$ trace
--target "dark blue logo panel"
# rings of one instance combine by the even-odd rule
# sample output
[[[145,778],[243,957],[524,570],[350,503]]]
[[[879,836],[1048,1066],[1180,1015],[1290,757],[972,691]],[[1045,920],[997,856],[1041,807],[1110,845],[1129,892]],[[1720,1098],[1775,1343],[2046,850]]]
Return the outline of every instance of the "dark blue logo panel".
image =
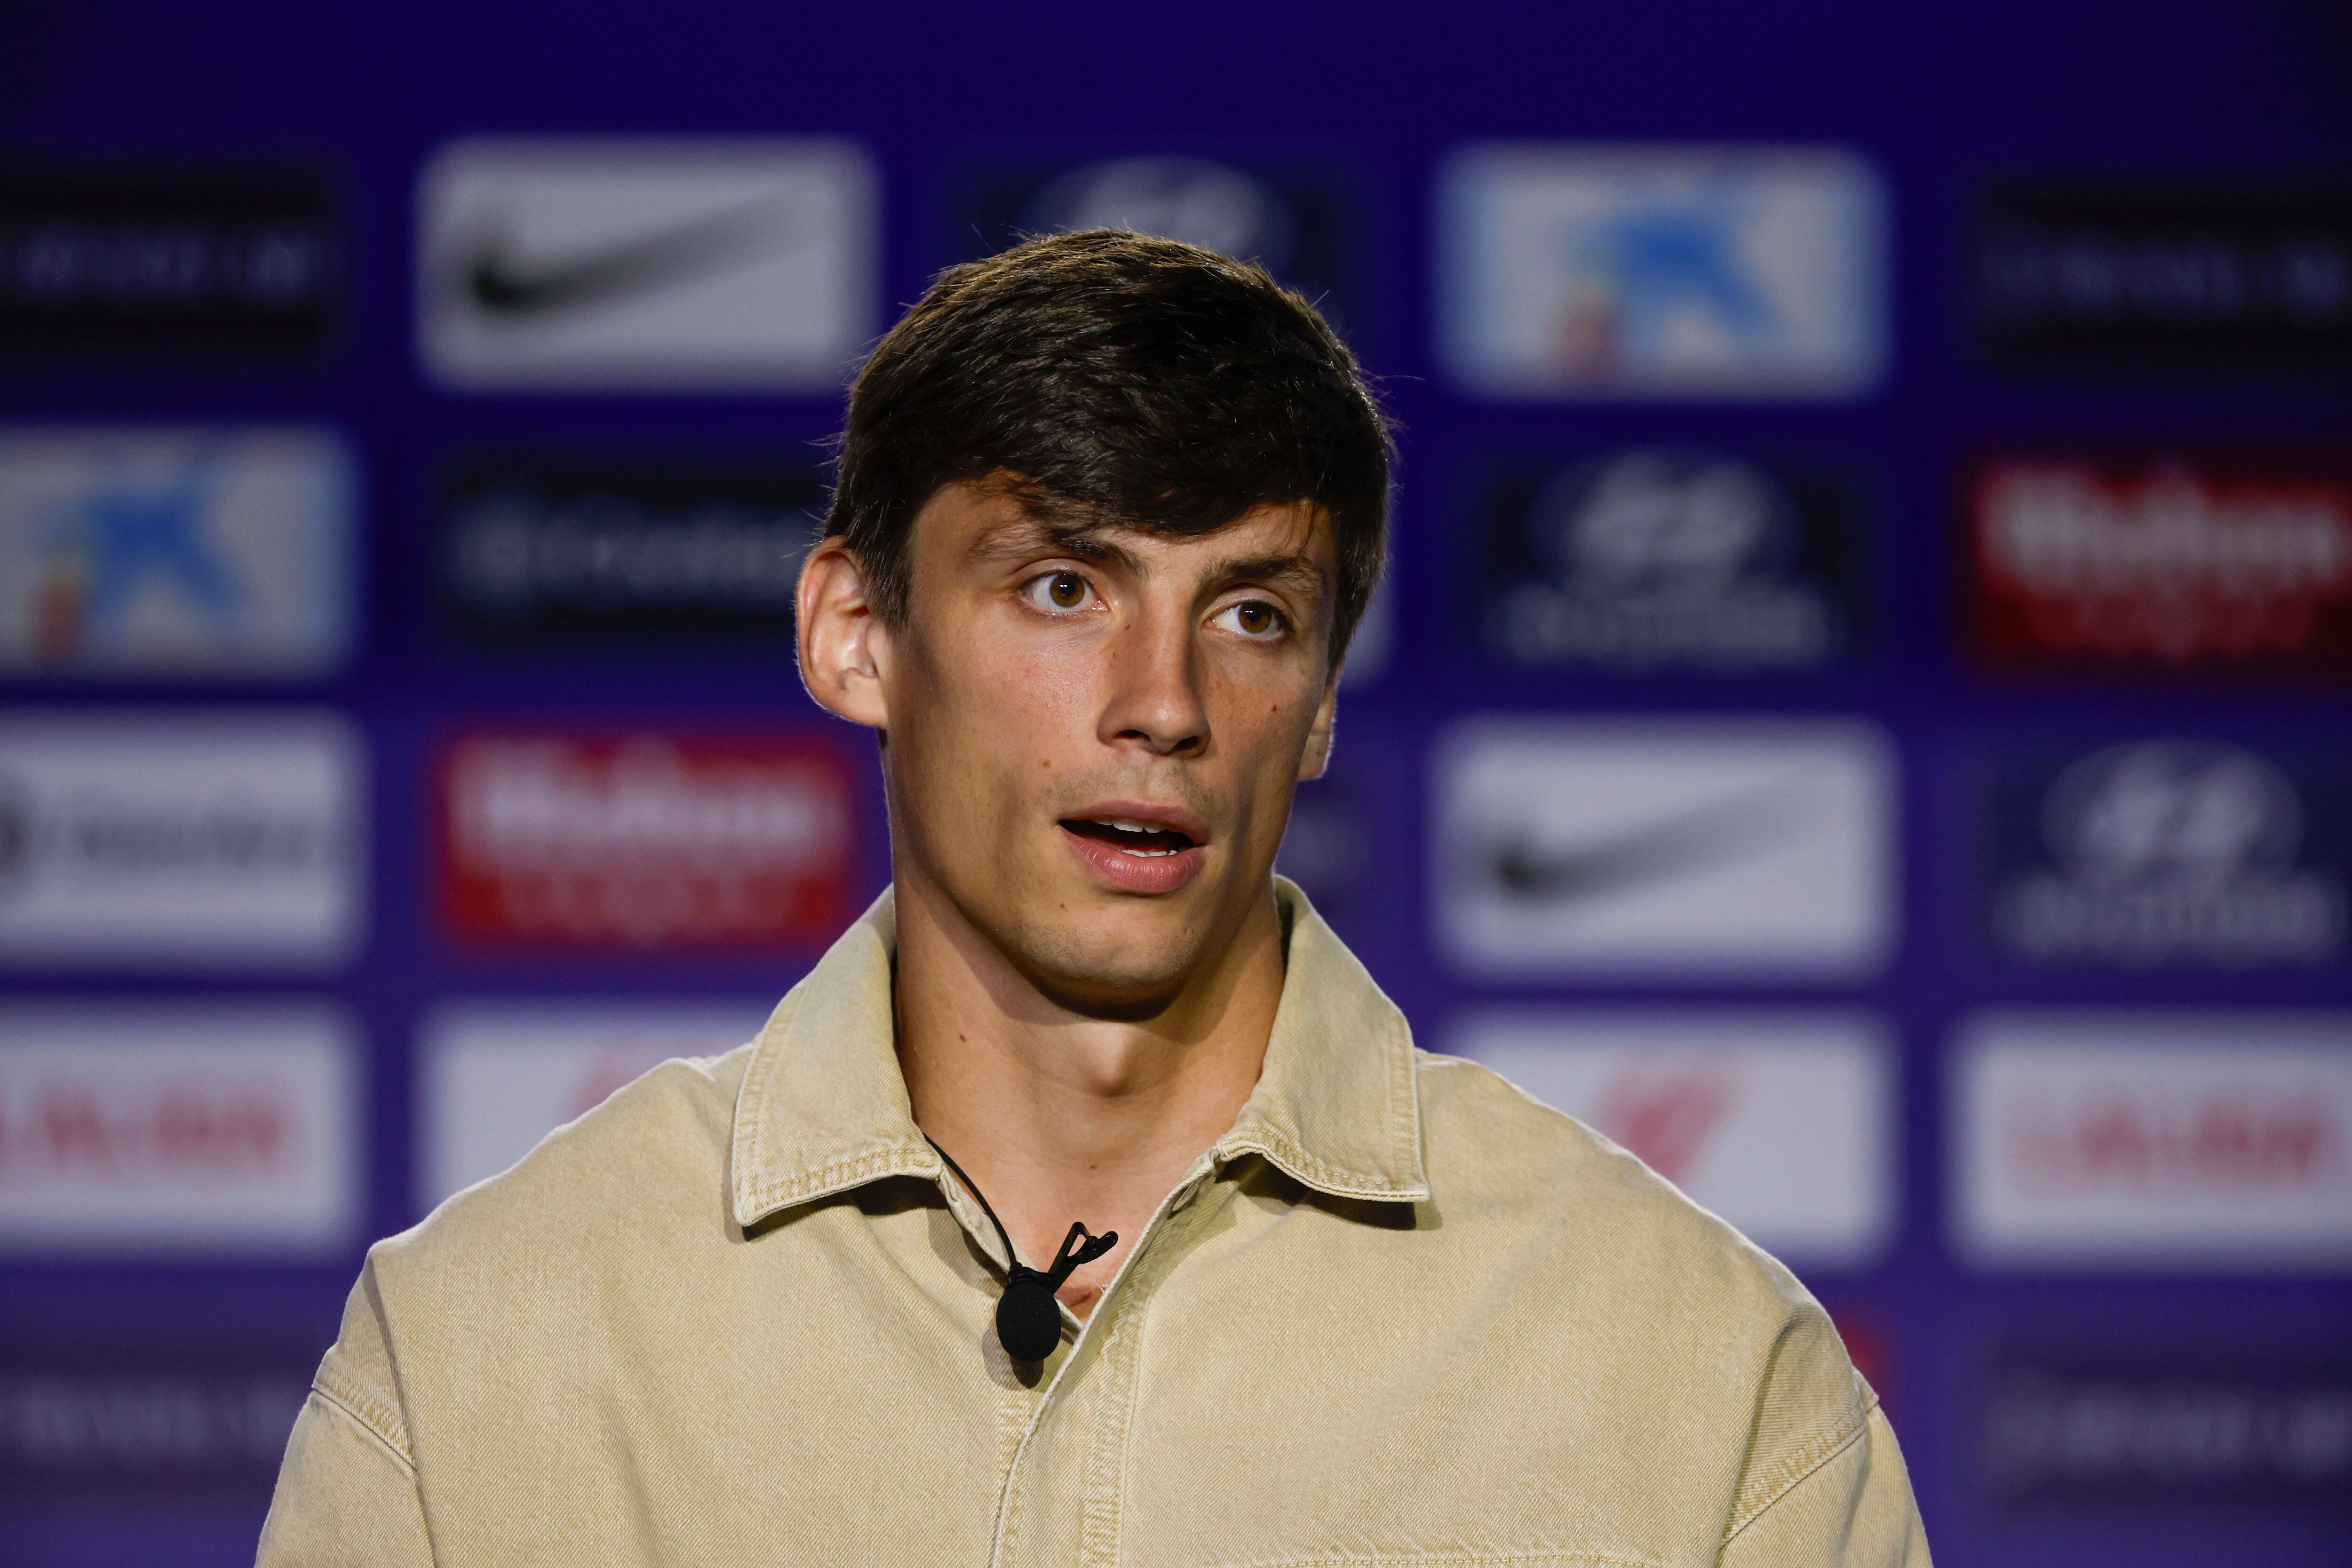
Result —
[[[824,504],[824,479],[812,464],[772,458],[646,458],[625,461],[581,457],[483,456],[453,466],[444,486],[436,551],[437,600],[444,630],[463,645],[512,647],[601,641],[711,643],[744,639],[791,641],[798,567],[819,526]]]
[[[1349,324],[1357,313],[1347,262],[1347,205],[1334,179],[1320,170],[1184,155],[1110,156],[1092,162],[1001,166],[966,181],[954,219],[953,254],[969,258],[992,254],[1026,237],[1101,226],[1127,228],[1192,243],[1230,257],[1258,262],[1283,283],[1313,300],[1336,326]]]
[[[1999,769],[1992,788],[1986,923],[1993,945],[2012,960],[2037,964],[2246,966],[2340,963],[2347,954],[2347,885],[2352,883],[2352,785],[2340,764],[2298,766],[2258,749],[2208,738],[2174,736],[2136,740],[2062,757],[2011,760]]]
[[[1976,258],[1979,344],[1994,365],[2016,372],[2233,374],[2343,376],[2352,366],[2352,187],[2240,181],[2230,184],[2037,184],[2000,189],[1980,205]]]
[[[120,1334],[29,1342],[18,1334],[0,1355],[0,1497],[14,1500],[78,1497],[115,1505],[169,1497],[267,1499],[325,1339],[290,1331],[264,1339],[248,1333],[199,1337],[180,1330],[149,1330],[141,1344],[126,1347]]]
[[[2256,1357],[2182,1347],[2011,1347],[1997,1353],[1982,1378],[1977,1459],[1980,1492],[2002,1511],[2040,1513],[2104,1509],[2126,1510],[2137,1520],[2226,1510],[2339,1517],[2352,1510],[2352,1359],[2339,1353],[2296,1354],[2282,1346]]]
[[[309,360],[328,347],[341,316],[345,263],[340,222],[323,183],[310,175],[223,170],[89,168],[17,165],[0,169],[0,359],[32,362]]]
[[[1843,472],[1826,465],[1769,461],[1702,446],[1653,446],[1611,449],[1547,464],[1520,464],[1496,469],[1479,493],[1482,554],[1473,585],[1472,622],[1486,651],[1508,665],[1622,672],[1805,670],[1837,665],[1852,658],[1865,625],[1860,490]]]

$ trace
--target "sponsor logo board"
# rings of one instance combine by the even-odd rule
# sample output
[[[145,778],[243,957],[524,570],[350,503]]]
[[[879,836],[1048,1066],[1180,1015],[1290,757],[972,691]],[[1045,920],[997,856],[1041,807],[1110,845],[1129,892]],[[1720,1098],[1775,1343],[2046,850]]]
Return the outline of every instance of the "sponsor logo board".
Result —
[[[362,1054],[354,1024],[324,1005],[193,1002],[138,1005],[11,1005],[0,1009],[0,1251],[16,1254],[338,1253],[353,1241],[360,1201],[357,1096]]]
[[[2189,669],[2317,674],[2352,669],[2352,472],[2172,458],[2142,464],[2060,457],[1996,458],[1979,466],[1969,497],[1968,529],[1975,599],[1974,635],[1979,659],[1995,668],[2173,671]]]
[[[52,1501],[68,1496],[112,1505],[128,1496],[217,1499],[224,1493],[267,1500],[329,1334],[257,1333],[242,1323],[230,1331],[192,1331],[184,1321],[117,1321],[79,1325],[72,1337],[34,1336],[16,1325],[0,1350],[0,1495]]]
[[[1998,770],[1992,790],[1989,931],[1997,948],[2014,960],[2037,963],[2250,965],[2336,963],[2347,955],[2347,883],[2352,854],[2344,834],[2352,815],[2352,781],[2319,767],[2296,771],[2252,749],[2202,737],[2171,737],[2118,743],[2062,760],[2016,758]]]
[[[1993,364],[2015,372],[2342,374],[2352,363],[2352,195],[2340,181],[2307,185],[2247,178],[2234,183],[2035,184],[1997,189],[1981,205],[1975,257],[1979,342]]]
[[[444,627],[465,645],[488,647],[567,645],[603,639],[660,641],[756,639],[791,643],[798,572],[826,506],[824,479],[813,466],[779,460],[679,458],[666,462],[480,456],[455,467],[445,488],[436,552],[438,598]]]
[[[703,737],[650,732],[605,734],[521,731],[467,735],[450,747],[441,762],[438,850],[444,927],[461,944],[649,949],[764,947],[829,942],[847,921],[854,816],[847,768],[831,745],[790,736]]]
[[[0,964],[331,965],[349,956],[363,936],[366,869],[364,743],[340,717],[318,711],[133,713],[116,711],[0,720]]]
[[[436,381],[457,389],[836,392],[874,330],[878,286],[878,174],[861,145],[836,140],[474,139],[447,145],[426,164],[419,186],[418,316],[421,360]]]
[[[65,360],[194,361],[315,359],[338,329],[344,279],[343,242],[332,202],[315,176],[235,170],[102,168],[15,163],[0,169],[0,360],[44,362]]]
[[[1863,156],[1837,148],[1526,142],[1476,144],[1455,153],[1441,172],[1438,200],[1440,353],[1454,379],[1474,394],[1502,398],[1820,400],[1864,397],[1881,384],[1889,356],[1886,193],[1881,176]]]
[[[512,1166],[550,1132],[593,1110],[617,1089],[667,1059],[720,1056],[757,1037],[772,1006],[769,1001],[690,1003],[626,1000],[593,1004],[467,1003],[442,1007],[428,1022],[421,1043],[423,1133],[419,1169],[421,1209]]]
[[[313,678],[331,674],[345,662],[352,638],[358,497],[356,461],[349,444],[334,431],[312,427],[0,427],[0,670],[73,675]]]
[[[1496,473],[1486,487],[1484,553],[1477,614],[1487,651],[1514,664],[1632,671],[1668,668],[1729,670],[1816,668],[1847,656],[1862,619],[1861,501],[1853,484],[1821,466],[1768,463],[1709,447],[1654,446],[1606,450],[1549,468],[1521,467]]]
[[[1497,977],[1606,973],[1810,978],[1868,974],[1883,963],[1895,939],[1895,761],[1885,737],[1867,723],[1836,720],[1537,720],[1496,717],[1465,721],[1441,742],[1435,765],[1436,826],[1432,881],[1440,948],[1464,972]]]
[[[1979,1376],[1977,1468],[1979,1490],[1995,1508],[2022,1512],[2090,1507],[2123,1510],[2138,1519],[2165,1520],[2189,1510],[2243,1510],[2274,1522],[2285,1510],[2344,1513],[2352,1496],[2352,1357],[2337,1350],[2173,1342],[2135,1345],[2011,1345],[1997,1352]]]
[[[1983,1267],[2063,1269],[2342,1270],[2352,1259],[2352,1014],[1990,1014],[1961,1029],[1953,1065],[1955,1239],[1961,1253]]]
[[[1815,1264],[1864,1266],[1884,1252],[1898,1214],[1892,1121],[1894,1069],[1886,1029],[1868,1015],[1761,1011],[1499,1013],[1471,1017],[1453,1033],[1451,1048],[1482,1062],[1533,1096],[1630,1150],[1656,1172],[1769,1251]]]
[[[1182,155],[1147,154],[1106,157],[1093,162],[1007,165],[967,180],[950,247],[967,258],[992,254],[1030,236],[1108,226],[1181,240],[1234,258],[1257,262],[1282,283],[1313,300],[1335,325],[1345,326],[1350,312],[1346,202],[1337,180],[1314,169]]]

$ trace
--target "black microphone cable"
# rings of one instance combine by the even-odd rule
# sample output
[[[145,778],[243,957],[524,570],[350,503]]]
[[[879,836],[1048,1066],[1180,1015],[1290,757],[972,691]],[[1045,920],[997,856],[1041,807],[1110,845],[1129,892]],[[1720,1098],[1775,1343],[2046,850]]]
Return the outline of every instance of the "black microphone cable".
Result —
[[[980,1188],[946,1151],[926,1134],[926,1140],[978,1201],[1003,1240],[1008,1263],[1007,1279],[995,1313],[997,1334],[1008,1355],[1018,1362],[1040,1363],[1051,1354],[1060,1340],[1061,1318],[1055,1293],[1076,1268],[1101,1257],[1118,1243],[1116,1231],[1091,1237],[1082,1222],[1074,1222],[1050,1270],[1041,1272],[1022,1264],[1006,1229]]]

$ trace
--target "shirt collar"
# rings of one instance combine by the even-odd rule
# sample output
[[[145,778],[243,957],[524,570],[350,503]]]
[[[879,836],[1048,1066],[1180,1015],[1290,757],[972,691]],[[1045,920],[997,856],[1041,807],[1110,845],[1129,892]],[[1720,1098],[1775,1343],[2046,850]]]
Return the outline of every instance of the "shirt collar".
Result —
[[[896,1175],[938,1179],[942,1163],[914,1122],[894,1047],[891,962],[895,945],[895,909],[887,890],[776,1007],[753,1048],[734,1113],[731,1163],[733,1218],[746,1227],[778,1211]],[[1339,1196],[1400,1201],[1428,1199],[1410,1028],[1403,1017],[1293,884],[1277,877],[1276,890],[1289,930],[1286,978],[1260,1079],[1234,1125],[1211,1149],[1219,1163],[1255,1152],[1311,1188]]]

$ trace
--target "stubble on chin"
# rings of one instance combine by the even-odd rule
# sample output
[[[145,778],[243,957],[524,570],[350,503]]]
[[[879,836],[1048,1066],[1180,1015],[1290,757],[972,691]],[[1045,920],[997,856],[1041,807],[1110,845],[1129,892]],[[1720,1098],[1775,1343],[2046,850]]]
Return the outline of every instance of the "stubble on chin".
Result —
[[[1202,959],[1206,935],[1200,922],[1181,921],[1171,911],[1154,919],[1121,918],[1122,912],[1072,907],[1030,914],[1001,936],[995,944],[1040,994],[1063,1009],[1093,1017],[1134,1022],[1156,1017],[1174,1003]]]

